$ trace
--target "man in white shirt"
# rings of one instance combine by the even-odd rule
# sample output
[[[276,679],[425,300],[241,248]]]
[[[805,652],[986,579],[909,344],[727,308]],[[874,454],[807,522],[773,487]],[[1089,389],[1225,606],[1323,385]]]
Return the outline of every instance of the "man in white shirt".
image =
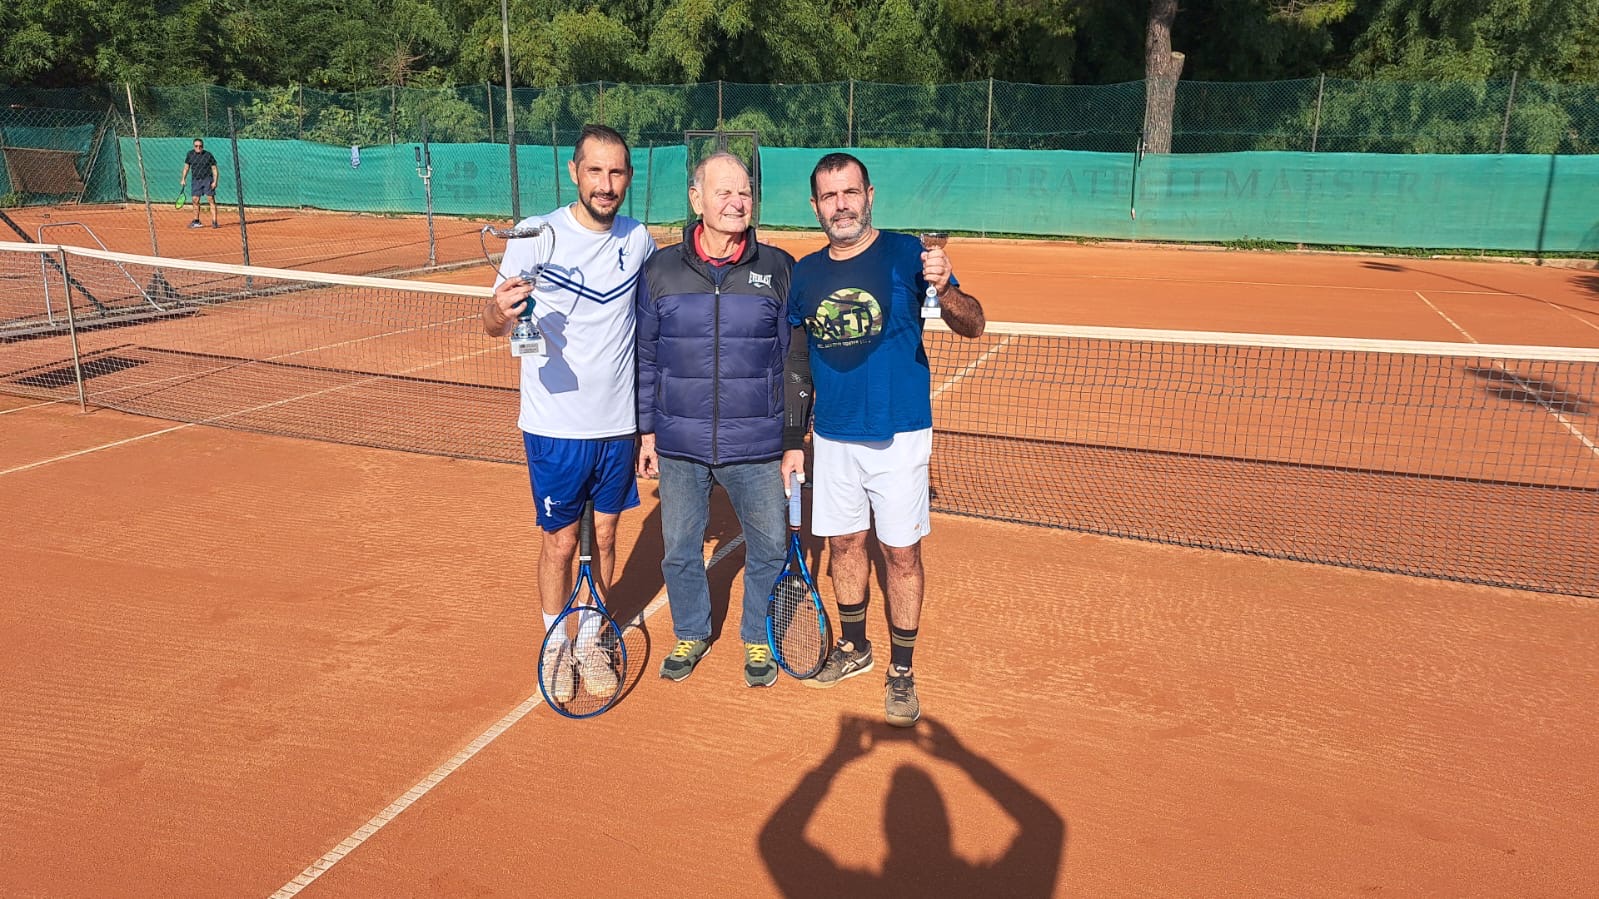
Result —
[[[510,240],[501,264],[499,280],[483,314],[484,329],[492,336],[508,336],[531,294],[535,322],[546,338],[544,354],[521,356],[520,420],[539,527],[543,530],[538,587],[546,631],[554,624],[570,591],[578,521],[585,501],[595,504],[596,579],[603,594],[614,571],[616,524],[621,511],[640,505],[633,465],[636,426],[635,295],[641,270],[656,246],[642,223],[618,214],[633,173],[629,148],[621,134],[605,126],[586,125],[577,141],[568,171],[579,192],[577,202],[519,223],[519,227],[548,223],[555,231],[554,256],[536,277],[527,241]]]

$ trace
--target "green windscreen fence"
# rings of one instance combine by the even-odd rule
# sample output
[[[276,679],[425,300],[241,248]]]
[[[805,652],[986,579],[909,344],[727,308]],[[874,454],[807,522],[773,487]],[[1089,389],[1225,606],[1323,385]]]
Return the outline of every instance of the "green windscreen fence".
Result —
[[[0,198],[6,199],[5,205],[26,205],[77,201],[81,195],[83,202],[118,202],[125,196],[120,179],[119,145],[104,114],[75,110],[0,107]]]
[[[1136,168],[1131,153],[1004,150],[860,149],[853,151],[869,168],[876,193],[875,222],[889,228],[1211,242],[1255,239],[1314,244],[1566,252],[1599,250],[1599,156],[1398,155],[1270,152],[1146,156]],[[763,147],[763,222],[772,226],[815,226],[808,204],[808,177],[821,151]]]
[[[868,165],[876,191],[875,220],[882,227],[1004,234],[1214,242],[1251,239],[1329,245],[1459,248],[1538,252],[1599,251],[1599,156],[1527,155],[1415,155],[1285,152],[1150,155],[1137,165],[1132,154],[1071,151],[900,148],[851,150]],[[390,213],[420,213],[427,207],[413,143],[354,149],[292,140],[239,140],[246,204]],[[431,144],[433,209],[440,214],[510,217],[509,154],[503,145],[476,143]],[[761,222],[768,227],[815,227],[807,196],[810,171],[825,149],[761,147]],[[678,144],[633,150],[636,178],[624,212],[652,224],[682,221],[686,216],[686,149]],[[516,151],[523,214],[542,211],[576,198],[566,170],[570,147],[519,146]],[[141,142],[156,200],[176,184],[190,140],[158,137]],[[219,202],[237,202],[228,142],[210,142],[222,169]],[[140,182],[131,140],[124,139],[121,154],[131,194]]]

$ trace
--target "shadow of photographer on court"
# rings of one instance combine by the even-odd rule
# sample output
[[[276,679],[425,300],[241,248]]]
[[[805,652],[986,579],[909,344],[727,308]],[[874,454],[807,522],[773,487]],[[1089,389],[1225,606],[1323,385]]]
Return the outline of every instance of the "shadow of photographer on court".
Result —
[[[847,715],[841,721],[837,741],[824,761],[804,776],[763,827],[759,839],[760,852],[780,892],[787,897],[835,896],[842,897],[963,897],[972,896],[1051,897],[1065,855],[1066,821],[1044,800],[987,759],[973,753],[937,720],[926,717],[913,729],[892,728],[881,722]],[[888,740],[910,741],[932,760],[954,765],[983,790],[1016,825],[1017,833],[1002,855],[990,861],[972,861],[955,854],[950,810],[931,775],[917,764],[903,763],[894,770],[883,805],[881,833],[887,849],[880,871],[845,867],[805,836],[805,829],[842,771]],[[868,827],[866,810],[876,805],[875,796],[834,797],[859,809],[863,828]],[[837,840],[863,839],[863,834],[839,834]]]

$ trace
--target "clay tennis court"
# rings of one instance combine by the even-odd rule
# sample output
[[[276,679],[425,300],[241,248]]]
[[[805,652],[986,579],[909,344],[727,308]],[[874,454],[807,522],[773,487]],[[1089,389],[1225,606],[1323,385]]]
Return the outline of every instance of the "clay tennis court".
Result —
[[[652,645],[642,678],[615,710],[588,722],[565,721],[538,704],[533,660],[540,625],[529,600],[537,547],[521,468],[179,424],[0,394],[0,544],[6,548],[0,683],[4,683],[0,893],[19,895],[585,896],[590,895],[901,896],[1573,896],[1599,880],[1591,815],[1599,785],[1599,606],[1590,598],[1460,584],[938,514],[926,546],[928,599],[916,663],[925,719],[910,733],[885,727],[877,672],[821,692],[785,679],[768,691],[744,688],[735,636],[721,640],[692,679],[673,685],[653,676],[672,631],[663,603],[655,485],[622,521],[613,605],[619,617],[641,614]],[[957,240],[950,251],[963,282],[999,321],[1599,347],[1599,283],[1591,272],[1498,263]],[[707,546],[718,635],[736,635],[742,553],[730,512],[718,501]],[[881,590],[874,587],[869,633],[882,637]],[[814,236],[781,237],[796,252],[820,245]],[[1573,424],[1596,433],[1591,402]],[[1574,514],[1599,525],[1591,498]]]

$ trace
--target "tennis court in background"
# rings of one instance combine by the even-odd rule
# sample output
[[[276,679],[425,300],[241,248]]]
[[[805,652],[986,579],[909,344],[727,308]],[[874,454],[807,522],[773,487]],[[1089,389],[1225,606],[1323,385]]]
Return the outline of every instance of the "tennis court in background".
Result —
[[[163,414],[160,420],[102,408],[80,415],[50,335],[0,343],[8,393],[0,399],[0,491],[9,510],[0,538],[19,562],[6,589],[3,669],[19,710],[0,727],[17,796],[0,811],[8,894],[588,895],[603,872],[622,896],[685,888],[706,895],[1251,895],[1572,895],[1599,876],[1590,852],[1599,609],[1590,599],[1260,558],[1304,536],[1397,570],[1499,566],[1476,579],[1592,583],[1599,516],[1592,361],[1498,356],[1472,345],[1599,347],[1599,282],[1592,273],[1488,263],[958,241],[949,250],[963,281],[998,322],[1416,341],[1462,345],[1458,356],[1388,359],[1317,347],[1048,336],[1006,326],[972,345],[934,340],[940,457],[962,462],[934,473],[942,513],[927,546],[929,599],[917,670],[927,717],[913,738],[881,726],[882,685],[874,673],[821,692],[785,680],[769,692],[744,689],[727,640],[684,685],[651,676],[671,629],[660,599],[658,515],[649,483],[644,508],[624,517],[614,598],[618,617],[644,614],[654,645],[643,682],[610,714],[577,724],[532,705],[537,621],[526,600],[536,559],[521,470],[491,461],[515,436],[512,362],[493,340],[460,349],[473,324],[472,291],[446,293],[464,330],[446,340],[403,316],[384,327],[303,287],[208,303],[83,334],[91,402]],[[707,549],[720,630],[736,632],[740,557],[730,513],[719,503]],[[383,447],[414,441],[442,457],[325,442],[365,430]],[[452,422],[479,418],[488,437],[460,443]],[[1196,533],[1235,552],[1162,545]],[[1105,513],[1102,528],[1065,518]],[[878,587],[869,629],[882,632]]]

